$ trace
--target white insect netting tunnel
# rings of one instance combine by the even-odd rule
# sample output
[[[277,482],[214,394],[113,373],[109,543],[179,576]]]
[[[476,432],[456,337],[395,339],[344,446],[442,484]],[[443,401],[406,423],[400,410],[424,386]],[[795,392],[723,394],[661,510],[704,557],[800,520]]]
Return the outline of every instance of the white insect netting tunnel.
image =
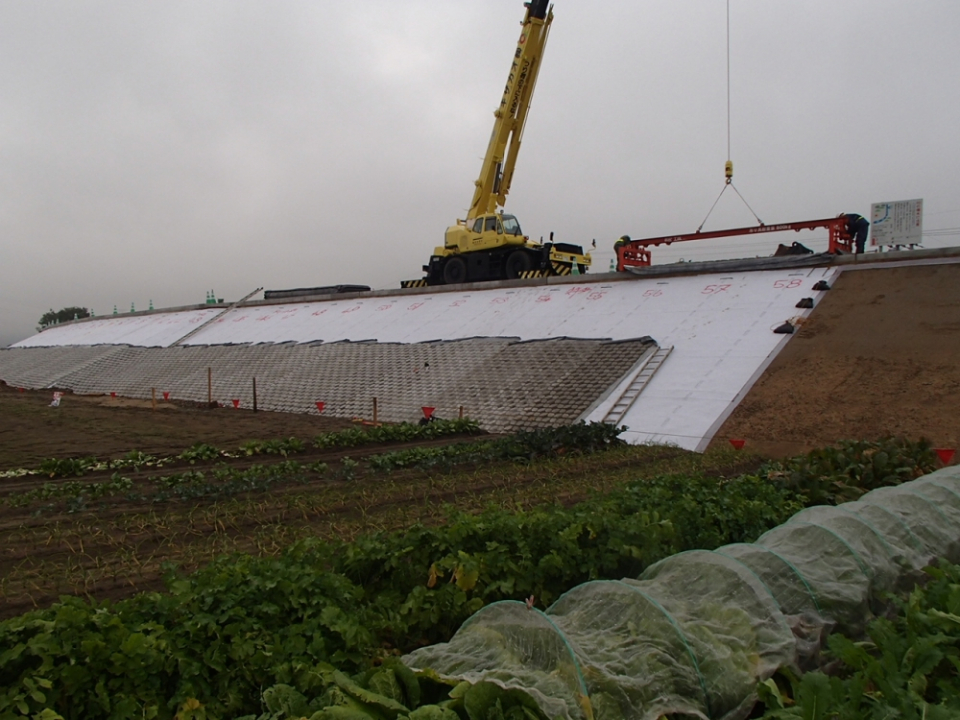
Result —
[[[568,720],[655,720],[665,714],[717,720],[745,719],[756,701],[755,686],[783,667],[801,668],[814,663],[823,637],[832,629],[851,635],[860,634],[883,593],[911,586],[922,568],[939,558],[960,562],[960,468],[949,467],[902,485],[874,490],[855,502],[807,508],[750,544],[732,544],[713,551],[692,551],[674,555],[649,567],[638,580],[593,581],[572,588],[543,613],[515,600],[490,604],[466,621],[450,642],[422,648],[403,658],[415,670],[432,670],[448,681],[491,682],[529,694],[547,717]]]

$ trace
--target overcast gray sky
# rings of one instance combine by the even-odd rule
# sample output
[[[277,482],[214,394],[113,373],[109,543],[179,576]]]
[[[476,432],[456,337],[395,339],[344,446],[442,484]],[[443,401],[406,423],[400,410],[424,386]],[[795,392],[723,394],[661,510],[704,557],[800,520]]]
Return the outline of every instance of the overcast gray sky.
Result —
[[[466,213],[524,12],[522,0],[215,1],[4,0],[0,8],[0,347],[29,335],[43,312],[69,305],[91,306],[98,313],[202,302],[208,289],[231,301],[253,290],[344,283],[389,287],[417,276],[449,223]],[[960,3],[952,0],[731,0],[732,146],[736,185],[765,223],[813,219],[853,210],[868,216],[871,202],[924,198],[926,230],[960,228],[960,95]],[[726,0],[559,0],[507,209],[517,215],[526,234],[586,244],[596,237],[595,270],[607,270],[614,239],[695,231],[720,192],[727,153]],[[825,249],[825,233],[798,236],[684,244],[654,251],[654,262],[770,254],[779,239]],[[732,193],[726,193],[705,230],[754,224],[752,215]],[[959,231],[931,234],[926,246],[959,245]]]

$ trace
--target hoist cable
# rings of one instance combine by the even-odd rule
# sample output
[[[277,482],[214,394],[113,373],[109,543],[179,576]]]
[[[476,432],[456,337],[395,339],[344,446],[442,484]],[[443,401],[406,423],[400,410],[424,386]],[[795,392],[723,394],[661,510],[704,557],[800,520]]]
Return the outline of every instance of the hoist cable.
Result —
[[[726,1],[726,39],[727,45],[726,49],[727,55],[727,138],[728,161],[732,161],[731,146],[731,98],[730,47],[730,0]]]
[[[732,187],[741,200],[760,225],[764,224],[756,213],[733,183],[733,170],[731,146],[731,74],[730,7],[730,0],[726,0],[726,62],[727,78],[727,159],[725,167],[725,183],[720,193],[697,230],[698,234],[700,232],[714,210],[723,194],[728,186]]]
[[[701,232],[702,228],[709,218],[720,199],[727,188],[729,183],[725,183],[720,193],[708,212],[706,216],[700,225],[697,229],[697,233]]]
[[[765,225],[733,183],[732,180],[725,182],[725,183],[720,193],[708,212],[702,223],[701,223],[696,232],[700,232],[712,213],[726,189],[731,186],[757,221],[760,226]]]
[[[759,225],[764,225],[763,221],[759,217],[752,208],[739,191],[731,181],[730,185],[753,215],[757,221]]]

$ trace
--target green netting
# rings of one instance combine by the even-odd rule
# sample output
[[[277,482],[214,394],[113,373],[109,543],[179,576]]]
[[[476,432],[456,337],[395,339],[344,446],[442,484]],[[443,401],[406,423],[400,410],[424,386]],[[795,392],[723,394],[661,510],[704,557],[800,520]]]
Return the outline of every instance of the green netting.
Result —
[[[421,649],[403,658],[413,669],[430,669],[449,680],[492,683],[529,693],[549,719],[653,720],[667,714],[718,720],[743,720],[755,702],[755,686],[782,666],[797,666],[815,656],[826,629],[836,626],[847,634],[857,634],[870,617],[872,599],[916,574],[917,570],[939,557],[960,561],[960,468],[946,468],[912,482],[867,493],[857,502],[806,509],[752,543],[678,554],[649,567],[639,579],[589,582],[570,590],[543,614],[518,602],[495,603],[472,616],[450,642]]]

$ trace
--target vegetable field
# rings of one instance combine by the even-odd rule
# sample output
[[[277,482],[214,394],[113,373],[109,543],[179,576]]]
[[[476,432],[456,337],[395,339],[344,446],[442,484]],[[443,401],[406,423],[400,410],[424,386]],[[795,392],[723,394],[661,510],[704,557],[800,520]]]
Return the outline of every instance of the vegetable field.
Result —
[[[467,421],[376,428],[353,426],[297,437],[267,437],[219,445],[207,441],[165,452],[132,449],[106,456],[51,457],[2,469],[3,608],[7,619],[0,623],[0,718],[300,718],[324,720],[441,720],[533,720],[543,713],[526,695],[485,683],[454,687],[429,674],[414,676],[397,658],[422,646],[448,641],[471,614],[498,601],[521,601],[543,610],[571,588],[587,581],[636,577],[654,564],[681,552],[755,540],[806,506],[854,500],[866,491],[905,482],[936,468],[936,456],[925,442],[848,443],[777,464],[727,449],[700,456],[667,447],[627,447],[617,443],[617,428],[582,425],[504,438],[482,435]],[[910,708],[936,707],[955,686],[957,571],[945,565],[929,588],[869,627],[871,645],[833,640],[822,673],[779,674],[760,689],[761,706],[773,717],[870,719],[873,707],[896,707],[903,717],[950,717],[908,713]],[[893,661],[903,669],[884,687],[878,679]]]
[[[8,616],[50,603],[64,593],[105,600],[162,588],[165,568],[173,563],[183,571],[193,570],[222,555],[243,551],[257,556],[274,555],[300,538],[348,539],[360,532],[406,527],[415,522],[443,522],[448,502],[477,509],[495,501],[536,504],[550,497],[551,468],[528,472],[531,457],[558,458],[566,451],[579,455],[610,441],[609,432],[603,437],[531,434],[520,441],[478,435],[476,424],[466,420],[406,426],[353,427],[304,439],[292,438],[247,442],[229,449],[200,443],[173,455],[149,455],[135,450],[115,458],[49,458],[32,467],[1,470],[0,503],[2,554],[0,558],[0,615]],[[588,493],[574,466],[559,470],[566,479],[561,493],[573,500]],[[608,459],[612,470],[631,464],[631,452],[624,450]],[[664,461],[686,454],[660,450],[654,453]]]

